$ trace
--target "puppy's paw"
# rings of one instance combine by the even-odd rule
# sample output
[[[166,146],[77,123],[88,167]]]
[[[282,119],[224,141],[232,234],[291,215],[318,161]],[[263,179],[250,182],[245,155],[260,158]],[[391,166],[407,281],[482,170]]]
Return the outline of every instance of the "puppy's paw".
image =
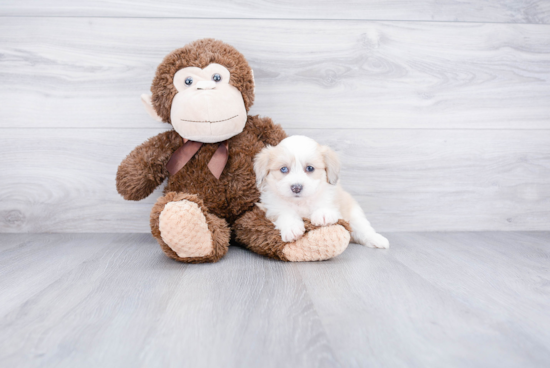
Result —
[[[312,213],[311,220],[311,224],[318,226],[325,226],[335,224],[340,219],[340,214],[336,211],[329,209],[320,209]]]
[[[388,239],[381,235],[377,233],[367,239],[367,243],[366,245],[370,247],[377,248],[385,249],[389,248],[389,243]]]
[[[352,239],[353,241],[371,248],[385,249],[389,248],[389,243],[388,239],[381,235],[377,233],[372,233],[366,234],[356,231],[352,232]]]
[[[280,230],[282,240],[285,242],[292,242],[300,238],[305,232],[305,228],[303,220],[295,214],[286,214],[278,217],[274,223],[276,229]]]
[[[300,239],[306,230],[303,222],[298,223],[294,222],[296,223],[286,225],[286,226],[281,227],[281,238],[285,243],[289,243],[294,241]]]

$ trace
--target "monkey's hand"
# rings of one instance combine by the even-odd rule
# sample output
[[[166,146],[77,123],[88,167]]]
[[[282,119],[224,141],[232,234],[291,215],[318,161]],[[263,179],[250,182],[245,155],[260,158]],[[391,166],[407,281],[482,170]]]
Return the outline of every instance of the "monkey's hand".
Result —
[[[145,198],[151,194],[165,179],[169,174],[166,168],[166,164],[173,153],[181,143],[181,137],[174,131],[168,131],[151,138],[133,150],[122,162],[118,168],[116,180],[117,191],[127,200],[140,200]]]

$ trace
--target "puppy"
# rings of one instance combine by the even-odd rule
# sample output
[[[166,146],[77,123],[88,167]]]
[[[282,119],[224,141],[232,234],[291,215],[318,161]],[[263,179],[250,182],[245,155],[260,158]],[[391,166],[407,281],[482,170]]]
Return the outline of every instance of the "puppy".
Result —
[[[352,229],[352,241],[372,248],[389,248],[389,241],[373,229],[361,208],[351,195],[343,190],[339,183],[340,162],[335,152],[327,146],[323,146],[306,136],[292,136],[281,141],[279,145],[266,147],[255,157],[254,166],[258,187],[261,192],[261,202],[259,206],[266,211],[266,215],[281,233],[282,241],[291,242],[302,236],[305,230],[302,218],[309,218],[314,225],[322,226],[334,224],[342,218],[348,221]]]

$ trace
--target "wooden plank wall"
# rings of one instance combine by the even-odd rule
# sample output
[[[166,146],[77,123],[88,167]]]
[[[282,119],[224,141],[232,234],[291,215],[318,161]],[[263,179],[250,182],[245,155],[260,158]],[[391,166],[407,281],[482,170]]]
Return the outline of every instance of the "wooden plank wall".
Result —
[[[368,1],[188,1],[130,1],[7,0],[0,4],[0,232],[147,232],[149,211],[160,191],[140,203],[126,202],[116,193],[114,181],[117,165],[138,143],[170,127],[151,120],[142,109],[138,96],[148,90],[157,65],[166,53],[200,37],[217,37],[237,47],[248,59],[256,75],[256,103],[250,113],[271,117],[291,134],[304,134],[335,147],[344,162],[343,183],[358,199],[379,231],[520,230],[550,230],[550,3],[546,1]]]

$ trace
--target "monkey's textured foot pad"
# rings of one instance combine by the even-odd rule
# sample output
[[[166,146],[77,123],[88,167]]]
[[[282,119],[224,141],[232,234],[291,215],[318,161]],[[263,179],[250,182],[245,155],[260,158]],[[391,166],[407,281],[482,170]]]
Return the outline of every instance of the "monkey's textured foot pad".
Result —
[[[195,195],[179,192],[170,192],[159,198],[153,207],[150,221],[152,234],[157,240],[165,254],[175,260],[187,263],[198,263],[217,262],[228,250],[230,235],[230,230],[226,221],[208,212],[202,200]]]
[[[338,255],[346,249],[349,243],[351,228],[346,221],[340,220],[334,225],[323,227],[313,225],[308,219],[304,219],[305,233],[303,237],[292,243],[286,243],[282,241],[280,231],[276,229],[274,224],[265,217],[265,212],[256,205],[252,210],[246,213],[234,223],[233,228],[235,235],[235,240],[258,254],[285,261],[316,261],[329,259]]]
[[[212,237],[207,225],[205,216],[197,204],[188,200],[184,200],[177,202],[173,202],[167,203],[160,215],[159,220],[159,227],[162,239],[179,257],[202,257],[211,253],[213,249]]]
[[[283,249],[283,253],[288,261],[318,261],[330,259],[342,253],[348,247],[350,240],[350,234],[347,229],[340,225],[330,225],[332,226],[320,227],[310,231],[301,238],[294,242],[287,244]]]

